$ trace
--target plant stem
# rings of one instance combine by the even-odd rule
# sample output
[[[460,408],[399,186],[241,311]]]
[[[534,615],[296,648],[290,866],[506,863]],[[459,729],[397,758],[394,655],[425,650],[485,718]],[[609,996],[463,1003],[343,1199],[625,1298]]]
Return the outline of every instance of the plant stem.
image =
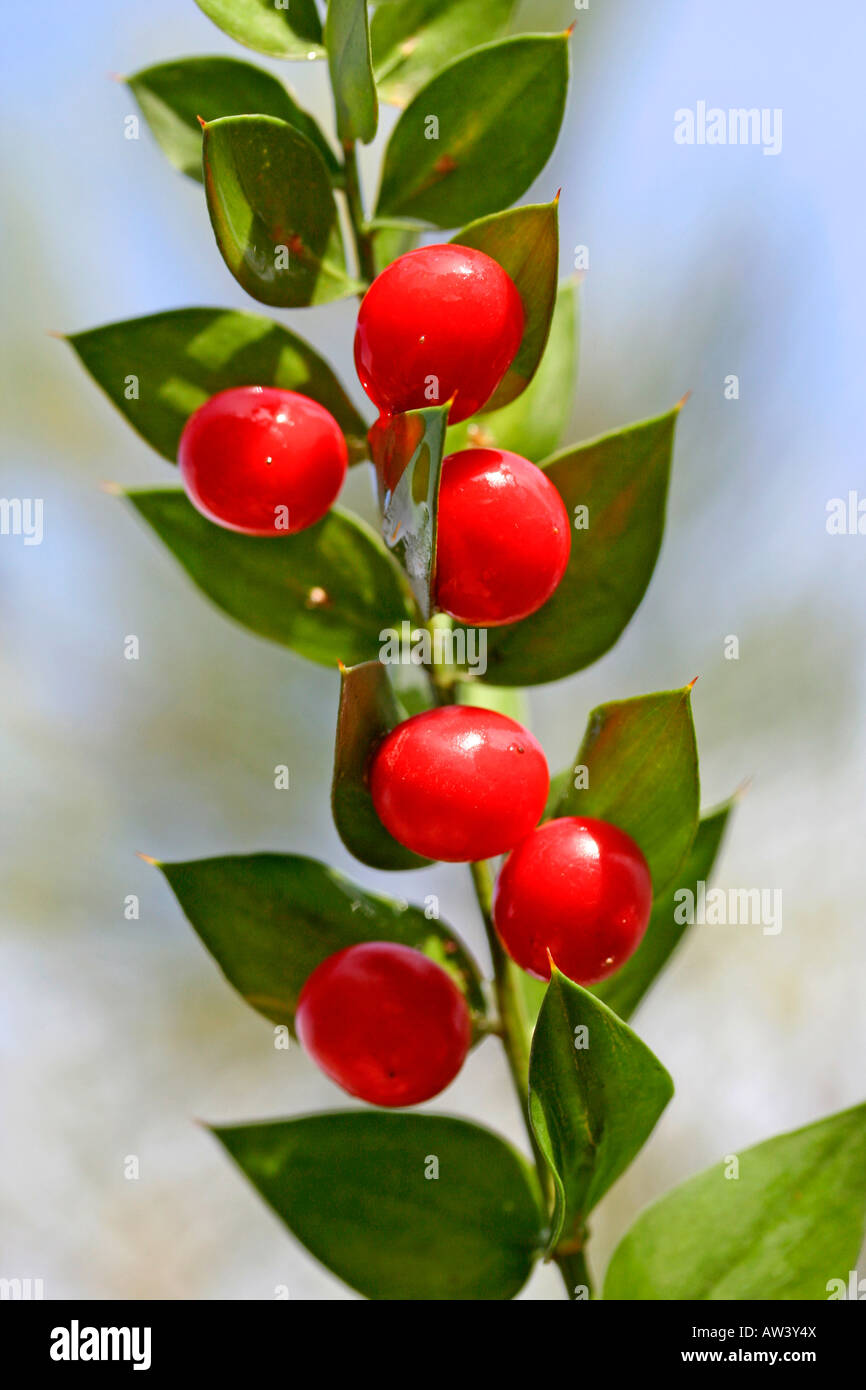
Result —
[[[572,1251],[563,1250],[559,1253],[554,1252],[552,1257],[558,1267],[570,1300],[575,1301],[574,1289],[581,1286],[586,1288],[589,1300],[593,1298],[593,1288],[587,1264],[584,1249]]]
[[[345,188],[347,205],[357,257],[360,278],[369,286],[376,274],[373,247],[373,238],[366,226],[362,200],[357,156],[355,142],[344,145]]]
[[[434,659],[437,648],[437,633],[441,632],[447,636],[453,627],[452,619],[444,613],[436,613],[426,622],[425,626],[430,635],[434,658],[427,670],[437,704],[445,705],[454,703],[454,690],[460,674],[457,667],[450,661]]]
[[[495,991],[504,1047],[514,1087],[517,1094],[543,1192],[549,1196],[550,1186],[549,1171],[531,1125],[528,1110],[529,1031],[526,1011],[517,970],[503,949],[493,924],[492,912],[493,876],[488,860],[470,864],[477,899],[484,923],[493,963]]]
[[[504,950],[494,926],[492,909],[494,880],[489,860],[470,863],[470,869],[492,959],[499,1027],[495,1030],[502,1040],[511,1076],[531,1148],[541,1190],[549,1212],[552,1206],[553,1182],[549,1167],[537,1141],[530,1119],[528,1088],[530,1049],[530,1030],[519,970]],[[574,1289],[579,1286],[586,1287],[589,1299],[594,1297],[582,1241],[564,1244],[550,1256],[559,1269],[569,1299],[574,1300]],[[448,704],[454,700],[455,674],[448,666],[438,669],[435,664],[427,672],[438,704]],[[440,619],[438,614],[426,624],[432,633]]]

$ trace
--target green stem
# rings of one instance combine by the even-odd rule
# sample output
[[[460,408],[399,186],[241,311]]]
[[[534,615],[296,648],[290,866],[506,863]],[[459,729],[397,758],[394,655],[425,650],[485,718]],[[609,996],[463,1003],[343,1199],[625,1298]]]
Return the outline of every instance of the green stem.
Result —
[[[434,654],[434,659],[428,669],[429,677],[437,703],[443,705],[454,703],[454,690],[460,674],[459,669],[448,660],[435,661],[437,631],[447,635],[453,627],[452,619],[448,615],[436,612],[425,624],[430,636]]]
[[[357,257],[360,277],[369,285],[376,275],[372,235],[366,227],[360,184],[357,156],[355,142],[344,145],[344,164],[346,200]]]
[[[575,1301],[575,1289],[581,1287],[586,1288],[589,1298],[593,1299],[593,1287],[583,1248],[576,1250],[570,1250],[563,1248],[560,1252],[554,1251],[553,1258],[558,1267],[564,1283],[569,1299]]]
[[[504,950],[494,926],[493,917],[494,878],[489,861],[483,860],[469,865],[492,959],[498,1018],[497,1033],[502,1039],[511,1076],[531,1148],[541,1190],[549,1211],[552,1205],[553,1186],[551,1173],[535,1136],[529,1113],[528,1086],[530,1050],[530,1030],[519,970]],[[550,1256],[559,1268],[569,1298],[573,1300],[575,1287],[584,1286],[592,1299],[592,1285],[581,1241],[564,1244]],[[435,664],[428,672],[434,694],[439,704],[453,703],[456,673],[446,666],[439,670]],[[432,632],[440,619],[438,614],[427,624]]]
[[[483,919],[493,963],[495,994],[506,1055],[513,1084],[517,1094],[543,1192],[549,1196],[550,1184],[549,1171],[531,1125],[528,1108],[529,1040],[528,1021],[518,971],[503,949],[495,929],[492,915],[493,875],[488,861],[478,861],[470,865],[478,903]]]

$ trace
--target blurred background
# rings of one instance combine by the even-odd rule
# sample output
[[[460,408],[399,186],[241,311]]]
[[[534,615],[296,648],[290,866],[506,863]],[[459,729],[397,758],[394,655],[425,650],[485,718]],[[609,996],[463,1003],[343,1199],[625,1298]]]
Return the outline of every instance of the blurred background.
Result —
[[[123,138],[132,97],[108,75],[195,53],[233,53],[277,70],[331,130],[322,66],[277,64],[237,48],[188,0],[153,0],[146,6],[48,1],[4,16],[8,69],[1,94],[5,207],[2,496],[44,498],[44,543],[0,536],[2,731],[2,1128],[0,1132],[0,1275],[44,1279],[46,1298],[271,1298],[280,1283],[297,1299],[354,1297],[292,1241],[192,1117],[222,1122],[285,1115],[348,1103],[298,1050],[275,1052],[270,1026],[235,997],[187,925],[163,879],[134,852],[174,859],[275,848],[327,858],[365,885],[419,900],[436,891],[444,915],[487,960],[466,874],[457,867],[394,878],[353,864],[330,825],[328,791],[338,678],[233,626],[200,597],[169,554],[100,483],[166,484],[177,475],[129,430],[51,333],[196,303],[255,308],[225,270],[212,238],[201,188],[173,171],[148,134]],[[593,704],[701,678],[694,694],[706,808],[753,779],[731,822],[717,884],[783,890],[784,930],[768,937],[757,926],[699,927],[637,1016],[637,1028],[674,1074],[678,1092],[646,1150],[593,1219],[595,1271],[644,1203],[718,1157],[863,1099],[864,852],[866,537],[827,535],[826,502],[865,485],[863,456],[862,59],[866,15],[850,0],[825,14],[804,0],[657,0],[652,6],[612,0],[583,9],[536,0],[522,6],[523,26],[563,28],[575,18],[573,89],[557,154],[527,197],[549,198],[560,185],[564,275],[577,245],[589,248],[573,439],[659,412],[692,389],[679,429],[666,541],[648,597],[618,646],[589,672],[532,693],[532,721],[555,767],[572,758]],[[783,149],[675,144],[674,111],[706,105],[782,109]],[[498,1048],[486,1042],[434,1108],[477,1117],[526,1145]],[[352,383],[350,303],[286,316]],[[372,516],[369,470],[357,469],[343,500]],[[558,1275],[540,1268],[522,1297],[562,1298]],[[364,162],[369,197],[393,112]],[[292,791],[273,789],[275,764],[290,765]],[[140,895],[140,920],[123,919],[126,895]],[[139,636],[140,660],[124,660],[125,635]],[[139,1157],[140,1179],[124,1179],[126,1156]],[[739,660],[724,659],[727,636],[739,637]],[[739,376],[739,400],[724,398],[728,375]]]

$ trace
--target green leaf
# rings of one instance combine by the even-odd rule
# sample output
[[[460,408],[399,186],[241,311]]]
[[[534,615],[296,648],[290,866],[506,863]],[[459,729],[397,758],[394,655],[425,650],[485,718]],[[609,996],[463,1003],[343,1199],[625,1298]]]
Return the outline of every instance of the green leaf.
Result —
[[[352,462],[367,457],[366,426],[328,363],[304,340],[273,320],[252,313],[212,308],[186,308],[110,324],[70,336],[68,340],[89,373],[131,425],[153,447],[172,463],[176,460],[179,438],[190,414],[217,392],[236,386],[262,385],[297,391],[319,402],[332,413],[346,436]]]
[[[516,1295],[528,1277],[538,1249],[541,1218],[535,1178],[522,1156],[496,1134],[461,1119],[434,1114],[343,1111],[275,1122],[216,1129],[214,1133],[272,1209],[317,1259],[368,1299],[410,1301],[509,1300]],[[438,1178],[428,1178],[436,1161]]]
[[[204,127],[203,162],[208,209],[221,254],[238,283],[258,301],[283,308],[319,304],[346,297],[363,288],[347,274],[340,226],[328,169],[314,144],[291,125],[269,116],[243,115],[215,120]]]
[[[542,1005],[547,992],[548,982],[528,975],[521,970],[518,976],[530,1031],[534,1029]]]
[[[225,57],[193,57],[155,65],[141,70],[127,79],[127,84],[134,95],[158,143],[172,164],[183,173],[202,183],[202,132],[199,117],[206,121],[242,114],[260,114],[278,118],[293,126],[315,144],[334,178],[340,169],[339,162],[314,119],[299,107],[284,86],[268,72],[249,63]]]
[[[551,1250],[563,1236],[568,1240],[582,1237],[585,1217],[631,1163],[651,1133],[673,1093],[672,1079],[653,1053],[612,1011],[582,987],[566,979],[554,966],[533,1037],[529,1074],[529,1110],[534,1133],[553,1174],[555,1197],[550,1246]]]
[[[670,884],[687,855],[695,835],[699,812],[699,784],[697,751],[689,686],[681,690],[657,693],[602,705],[591,712],[585,737],[576,758],[576,768],[585,768],[588,786],[575,788],[573,779],[566,785],[553,816],[587,816],[609,821],[630,835],[641,848],[649,864],[655,898]]]
[[[381,4],[376,8],[371,25],[374,68],[380,93],[384,100],[403,106],[451,59],[498,36],[505,30],[514,6],[514,0],[402,0],[401,3]]]
[[[198,587],[223,611],[254,633],[286,646],[321,665],[336,666],[340,660],[353,664],[377,657],[382,625],[397,625],[410,615],[402,577],[372,530],[355,517],[334,507],[319,523],[295,535],[260,538],[229,531],[208,521],[191,505],[180,488],[128,491],[129,500],[180,562]]]
[[[497,388],[484,407],[484,414],[509,404],[527,388],[539,366],[549,333],[556,299],[559,247],[558,224],[558,198],[551,203],[523,206],[480,219],[464,228],[452,239],[453,243],[482,251],[500,264],[514,281],[522,301],[525,320],[523,338],[514,360]]]
[[[420,234],[418,228],[404,224],[393,224],[379,223],[374,227],[373,250],[375,268],[377,274],[399,257],[417,246]]]
[[[482,417],[477,416],[449,428],[445,446],[447,454],[469,447],[495,447],[511,451],[536,462],[548,457],[558,446],[571,418],[577,371],[578,282],[571,280],[560,285],[546,347],[539,366],[528,388],[510,404]]]
[[[347,143],[359,140],[366,144],[375,137],[378,121],[378,98],[373,74],[366,0],[328,0],[325,38],[340,141]]]
[[[374,462],[376,466],[382,522],[382,533],[386,545],[398,558],[407,575],[422,616],[427,620],[432,612],[436,547],[438,496],[449,403],[392,416],[386,425],[377,423],[370,437]]]
[[[588,508],[588,526],[574,529],[569,566],[554,595],[537,613],[517,624],[488,631],[488,680],[499,685],[532,685],[556,680],[582,669],[599,659],[618,640],[640,603],[651,578],[661,545],[677,408],[665,415],[566,450],[541,465],[562,496],[569,515],[582,522],[587,514],[574,511],[579,507]]]
[[[394,127],[385,155],[377,214],[416,218],[450,228],[499,210],[518,200],[542,170],[553,150],[563,116],[568,77],[567,35],[519,35],[477,48],[451,62],[417,93]]]
[[[324,56],[321,25],[314,0],[288,0],[288,4],[277,5],[276,0],[195,0],[199,7],[217,26],[237,41],[260,52],[279,58],[302,59]]]
[[[230,983],[252,1007],[272,1021],[292,1028],[299,994],[312,972],[330,955],[362,941],[391,941],[418,949],[445,968],[464,994],[473,1013],[484,1016],[486,1008],[479,967],[445,922],[427,919],[423,909],[370,893],[325,864],[300,855],[267,853],[158,864],[195,931]]]
[[[515,720],[525,727],[529,727],[530,717],[528,697],[525,691],[514,687],[497,688],[475,681],[457,682],[455,703],[495,711]]]
[[[798,1130],[771,1139],[738,1154],[738,1178],[730,1158],[683,1183],[643,1212],[618,1246],[607,1270],[603,1297],[622,1300],[826,1300],[835,1278],[846,1282],[856,1263],[863,1239],[866,1202],[866,1105],[860,1105]]]
[[[422,867],[431,861],[416,855],[394,839],[381,822],[374,808],[367,777],[370,758],[378,742],[406,717],[399,707],[384,665],[376,659],[341,671],[341,691],[337,727],[332,795],[332,808],[335,825],[344,844],[357,859],[371,867],[386,870],[404,870]]]
[[[729,802],[700,820],[695,838],[683,865],[676,875],[671,886],[656,900],[645,936],[634,955],[608,979],[593,987],[592,991],[623,1019],[630,1018],[675,951],[688,927],[676,919],[677,904],[676,896],[680,889],[687,888],[696,896],[699,883],[708,881],[721,844],[733,802]]]

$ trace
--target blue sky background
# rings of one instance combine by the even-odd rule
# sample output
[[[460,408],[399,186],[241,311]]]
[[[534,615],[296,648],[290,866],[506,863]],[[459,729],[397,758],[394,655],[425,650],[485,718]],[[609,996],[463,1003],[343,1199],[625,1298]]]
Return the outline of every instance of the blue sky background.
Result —
[[[337,691],[335,675],[249,636],[208,608],[171,560],[100,483],[165,483],[176,476],[120,420],[50,333],[194,303],[252,307],[217,255],[199,186],[173,172],[150,138],[123,139],[132,99],[110,76],[187,53],[234,53],[278,70],[326,125],[331,122],[320,64],[276,65],[234,46],[187,0],[127,6],[88,2],[15,7],[3,18],[8,62],[2,90],[4,221],[3,496],[43,496],[46,539],[38,548],[0,537],[4,925],[1,969],[13,986],[0,1021],[5,1121],[0,1139],[3,1276],[43,1277],[49,1296],[268,1297],[284,1282],[298,1298],[351,1296],[291,1243],[189,1117],[238,1120],[338,1105],[344,1100],[299,1053],[274,1053],[268,1028],[224,987],[158,876],[133,856],[138,849],[166,859],[267,848],[294,849],[331,860],[366,884],[415,896],[438,891],[445,914],[483,956],[483,936],[459,870],[393,878],[354,865],[331,829],[326,792]],[[563,273],[575,244],[589,246],[573,438],[656,413],[692,390],[680,424],[666,543],[648,598],[618,647],[589,672],[532,694],[533,721],[554,766],[571,758],[593,704],[702,677],[694,694],[706,806],[753,778],[732,825],[718,879],[723,886],[783,889],[784,931],[772,938],[751,927],[699,929],[640,1015],[637,1026],[674,1074],[679,1092],[649,1146],[597,1215],[599,1262],[645,1201],[715,1157],[862,1099],[864,674],[866,537],[826,535],[826,501],[866,487],[863,460],[864,296],[861,66],[866,20],[852,0],[823,10],[801,0],[661,0],[652,6],[609,0],[577,15],[573,90],[558,151],[527,198],[561,192]],[[754,147],[682,147],[673,142],[674,112],[702,100],[713,106],[782,108],[783,149],[775,158]],[[486,1043],[436,1107],[482,1117],[521,1140],[500,1057]],[[332,360],[352,387],[350,304],[285,316]],[[568,3],[521,6],[539,28],[570,23]],[[371,515],[370,480],[358,469],[345,499]],[[363,162],[369,197],[392,115]],[[526,1296],[559,1296],[550,1270],[539,1271]],[[272,766],[290,763],[293,792],[274,792]],[[125,894],[141,895],[142,920],[123,921]],[[123,660],[123,637],[140,635],[141,661]],[[140,1155],[141,1180],[123,1180],[125,1155]],[[723,659],[726,635],[740,637],[740,661]],[[740,376],[740,400],[724,400],[727,374]]]

